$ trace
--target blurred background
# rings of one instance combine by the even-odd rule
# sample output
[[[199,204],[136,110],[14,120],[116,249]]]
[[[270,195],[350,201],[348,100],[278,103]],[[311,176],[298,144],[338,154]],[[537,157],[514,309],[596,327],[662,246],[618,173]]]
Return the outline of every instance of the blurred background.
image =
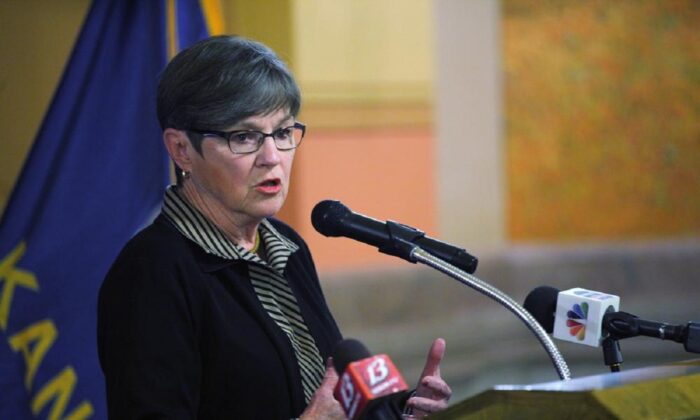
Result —
[[[431,341],[438,336],[448,340],[443,374],[455,390],[454,402],[497,384],[524,384],[558,379],[543,349],[520,321],[493,301],[439,273],[379,253],[373,248],[347,239],[322,237],[311,228],[309,213],[318,200],[339,199],[356,212],[409,224],[480,257],[477,275],[521,302],[535,286],[582,287],[621,295],[621,309],[648,319],[678,323],[700,320],[700,31],[700,1],[642,0],[601,1],[527,0],[221,0],[226,32],[254,38],[271,46],[290,65],[301,87],[304,101],[300,118],[310,129],[296,160],[290,196],[280,217],[294,226],[311,246],[329,303],[345,335],[365,342],[372,352],[389,354],[411,383],[417,378]],[[0,4],[0,117],[0,209],[5,206],[51,98],[89,6],[89,0],[50,1],[4,0]],[[621,342],[625,369],[695,358],[678,344],[635,337]],[[558,343],[575,377],[606,372],[600,349]]]

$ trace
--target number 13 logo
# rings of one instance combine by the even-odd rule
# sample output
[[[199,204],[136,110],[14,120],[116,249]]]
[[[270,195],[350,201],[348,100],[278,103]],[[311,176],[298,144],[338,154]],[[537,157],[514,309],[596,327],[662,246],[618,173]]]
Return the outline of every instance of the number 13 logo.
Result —
[[[375,358],[367,367],[367,372],[370,382],[369,386],[373,386],[387,378],[389,373],[389,370],[386,364],[386,361],[382,358]]]

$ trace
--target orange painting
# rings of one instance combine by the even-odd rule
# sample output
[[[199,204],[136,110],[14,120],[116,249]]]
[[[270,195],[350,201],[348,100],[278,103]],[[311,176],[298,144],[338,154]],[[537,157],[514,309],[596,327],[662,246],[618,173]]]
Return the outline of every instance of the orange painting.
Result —
[[[503,0],[504,80],[507,142],[508,216],[509,237],[514,241],[628,239],[693,236],[700,235],[700,2],[643,0],[603,1]]]

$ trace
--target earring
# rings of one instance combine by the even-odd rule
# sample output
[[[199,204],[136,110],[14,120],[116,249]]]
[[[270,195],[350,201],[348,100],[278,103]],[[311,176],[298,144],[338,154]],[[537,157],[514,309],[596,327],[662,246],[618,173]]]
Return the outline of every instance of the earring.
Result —
[[[181,175],[182,179],[186,179],[189,178],[190,174],[190,173],[184,170],[181,170]]]

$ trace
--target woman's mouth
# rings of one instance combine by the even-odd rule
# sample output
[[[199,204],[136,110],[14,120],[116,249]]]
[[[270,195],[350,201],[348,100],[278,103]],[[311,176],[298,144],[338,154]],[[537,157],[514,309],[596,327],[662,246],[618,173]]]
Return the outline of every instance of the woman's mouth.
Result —
[[[264,194],[277,194],[282,188],[281,180],[278,177],[273,179],[267,179],[262,182],[258,183],[255,187],[256,190]]]

